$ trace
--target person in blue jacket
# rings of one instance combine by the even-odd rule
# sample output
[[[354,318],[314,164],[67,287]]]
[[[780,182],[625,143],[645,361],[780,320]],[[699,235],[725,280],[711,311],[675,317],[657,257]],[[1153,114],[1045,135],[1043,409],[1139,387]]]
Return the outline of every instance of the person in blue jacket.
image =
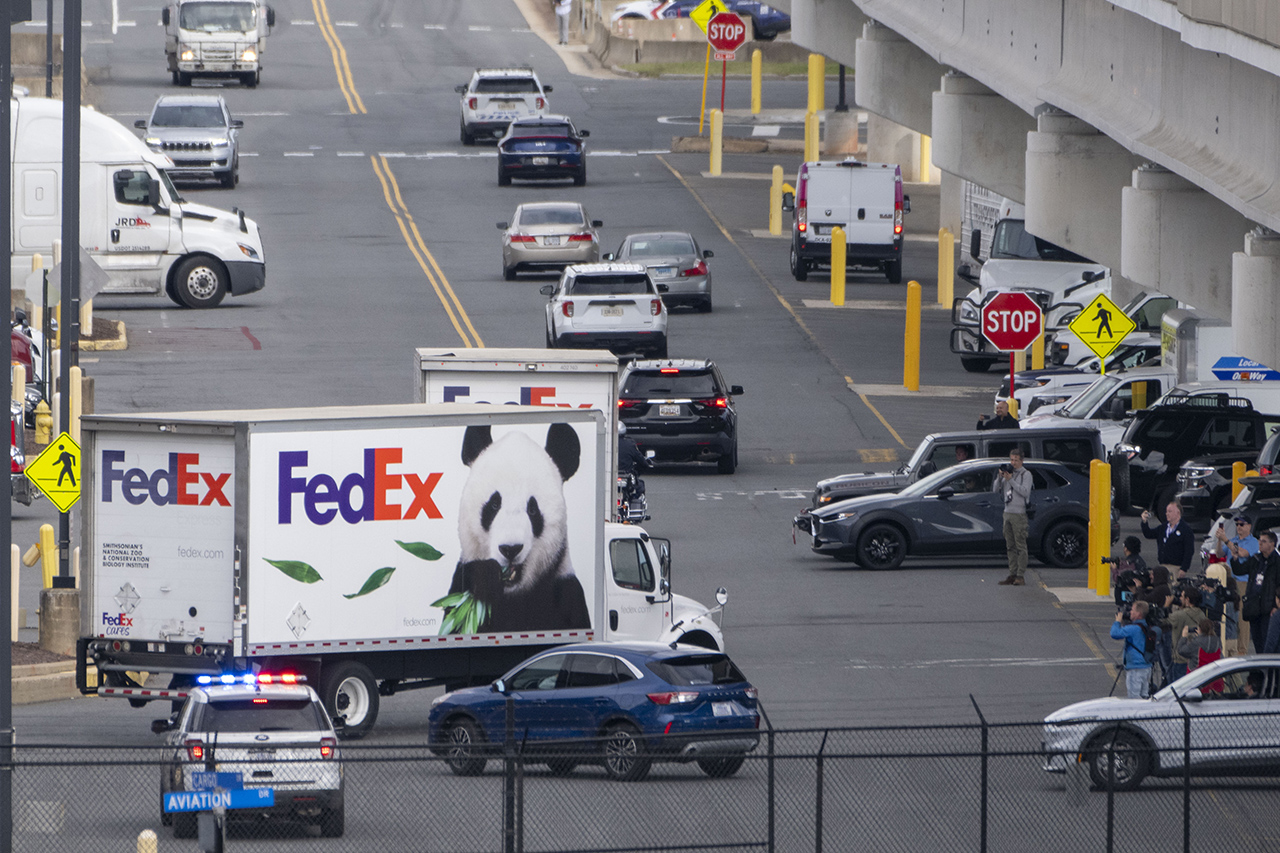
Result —
[[[1152,665],[1146,658],[1146,624],[1145,620],[1149,607],[1146,601],[1134,601],[1128,611],[1129,621],[1123,622],[1125,615],[1124,610],[1117,613],[1109,635],[1114,639],[1125,641],[1123,663],[1128,698],[1147,698]]]

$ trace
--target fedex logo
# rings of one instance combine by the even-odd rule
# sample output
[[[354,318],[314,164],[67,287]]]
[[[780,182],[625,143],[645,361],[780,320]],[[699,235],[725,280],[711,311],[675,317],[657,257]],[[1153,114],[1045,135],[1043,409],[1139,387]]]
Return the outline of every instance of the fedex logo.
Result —
[[[102,623],[104,626],[125,627],[131,627],[133,619],[123,613],[115,615],[104,612],[102,614]]]
[[[295,495],[300,497],[306,518],[314,525],[327,525],[339,514],[346,523],[355,524],[362,521],[409,520],[421,514],[430,519],[443,518],[431,495],[442,476],[442,472],[431,473],[421,478],[415,473],[393,473],[390,468],[401,464],[403,448],[366,448],[363,452],[363,469],[347,475],[340,481],[326,472],[310,476],[294,474],[296,469],[305,469],[308,464],[308,451],[287,451],[279,453],[278,474],[278,524],[292,524]],[[412,501],[404,511],[399,503],[388,503],[388,493],[402,490],[405,486],[412,494]]]
[[[554,402],[558,390],[553,386],[524,386],[519,389],[519,400],[504,403],[510,405],[528,405],[573,408],[572,404]],[[471,386],[443,386],[443,402],[467,402],[486,403],[491,401],[470,401],[466,400],[471,394]],[[591,408],[593,404],[587,403],[581,403],[576,408]]]
[[[231,506],[225,491],[231,472],[216,474],[193,470],[199,465],[200,453],[168,453],[168,467],[147,472],[140,468],[124,469],[125,451],[103,450],[102,455],[102,502],[112,503],[118,482],[120,492],[126,501],[133,505],[139,505],[149,500],[158,506],[172,505],[205,506]]]

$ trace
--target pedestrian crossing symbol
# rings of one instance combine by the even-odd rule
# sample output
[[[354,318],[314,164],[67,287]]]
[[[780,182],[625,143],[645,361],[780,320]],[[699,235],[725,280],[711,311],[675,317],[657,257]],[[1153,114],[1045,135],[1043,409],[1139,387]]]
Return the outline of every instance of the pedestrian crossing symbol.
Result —
[[[56,437],[25,469],[26,476],[62,512],[67,512],[81,497],[81,447],[65,432]]]
[[[718,13],[728,11],[727,5],[719,0],[705,0],[689,12],[689,16],[701,30],[705,33],[711,18]]]
[[[1100,294],[1068,324],[1068,328],[1094,353],[1101,359],[1105,360],[1129,334],[1137,328],[1136,323],[1109,298],[1105,294]]]

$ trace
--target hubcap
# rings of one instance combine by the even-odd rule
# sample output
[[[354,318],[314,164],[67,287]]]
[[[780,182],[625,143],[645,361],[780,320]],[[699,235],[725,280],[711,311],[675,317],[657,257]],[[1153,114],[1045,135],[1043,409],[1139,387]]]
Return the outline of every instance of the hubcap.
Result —
[[[187,279],[187,289],[195,298],[203,300],[211,298],[216,292],[218,288],[218,278],[215,272],[208,267],[199,267],[192,270]]]
[[[625,732],[616,732],[608,740],[605,745],[606,761],[611,771],[617,774],[624,774],[629,770],[637,758],[638,750],[638,744],[632,736]]]
[[[450,758],[464,758],[469,757],[471,750],[471,738],[469,732],[464,728],[460,726],[455,726],[450,728],[449,733],[449,745],[448,754]]]
[[[872,538],[868,544],[868,553],[877,564],[889,563],[898,551],[896,538],[886,534],[882,534]]]
[[[367,689],[364,683],[356,678],[347,678],[339,685],[335,699],[335,705],[345,718],[348,725],[359,725],[368,715],[370,703]]]

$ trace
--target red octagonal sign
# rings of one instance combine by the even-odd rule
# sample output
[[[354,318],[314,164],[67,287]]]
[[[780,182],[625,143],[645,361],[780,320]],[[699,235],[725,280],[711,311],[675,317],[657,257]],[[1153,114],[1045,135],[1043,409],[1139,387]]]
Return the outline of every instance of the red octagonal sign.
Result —
[[[1017,291],[999,293],[987,302],[981,310],[981,326],[983,336],[997,349],[1003,351],[1017,351],[1027,349],[1040,335],[1043,328],[1043,313],[1039,305],[1026,293]]]
[[[746,27],[738,16],[730,12],[719,12],[709,20],[707,28],[708,41],[717,51],[730,52],[735,51],[747,41],[747,32]]]

